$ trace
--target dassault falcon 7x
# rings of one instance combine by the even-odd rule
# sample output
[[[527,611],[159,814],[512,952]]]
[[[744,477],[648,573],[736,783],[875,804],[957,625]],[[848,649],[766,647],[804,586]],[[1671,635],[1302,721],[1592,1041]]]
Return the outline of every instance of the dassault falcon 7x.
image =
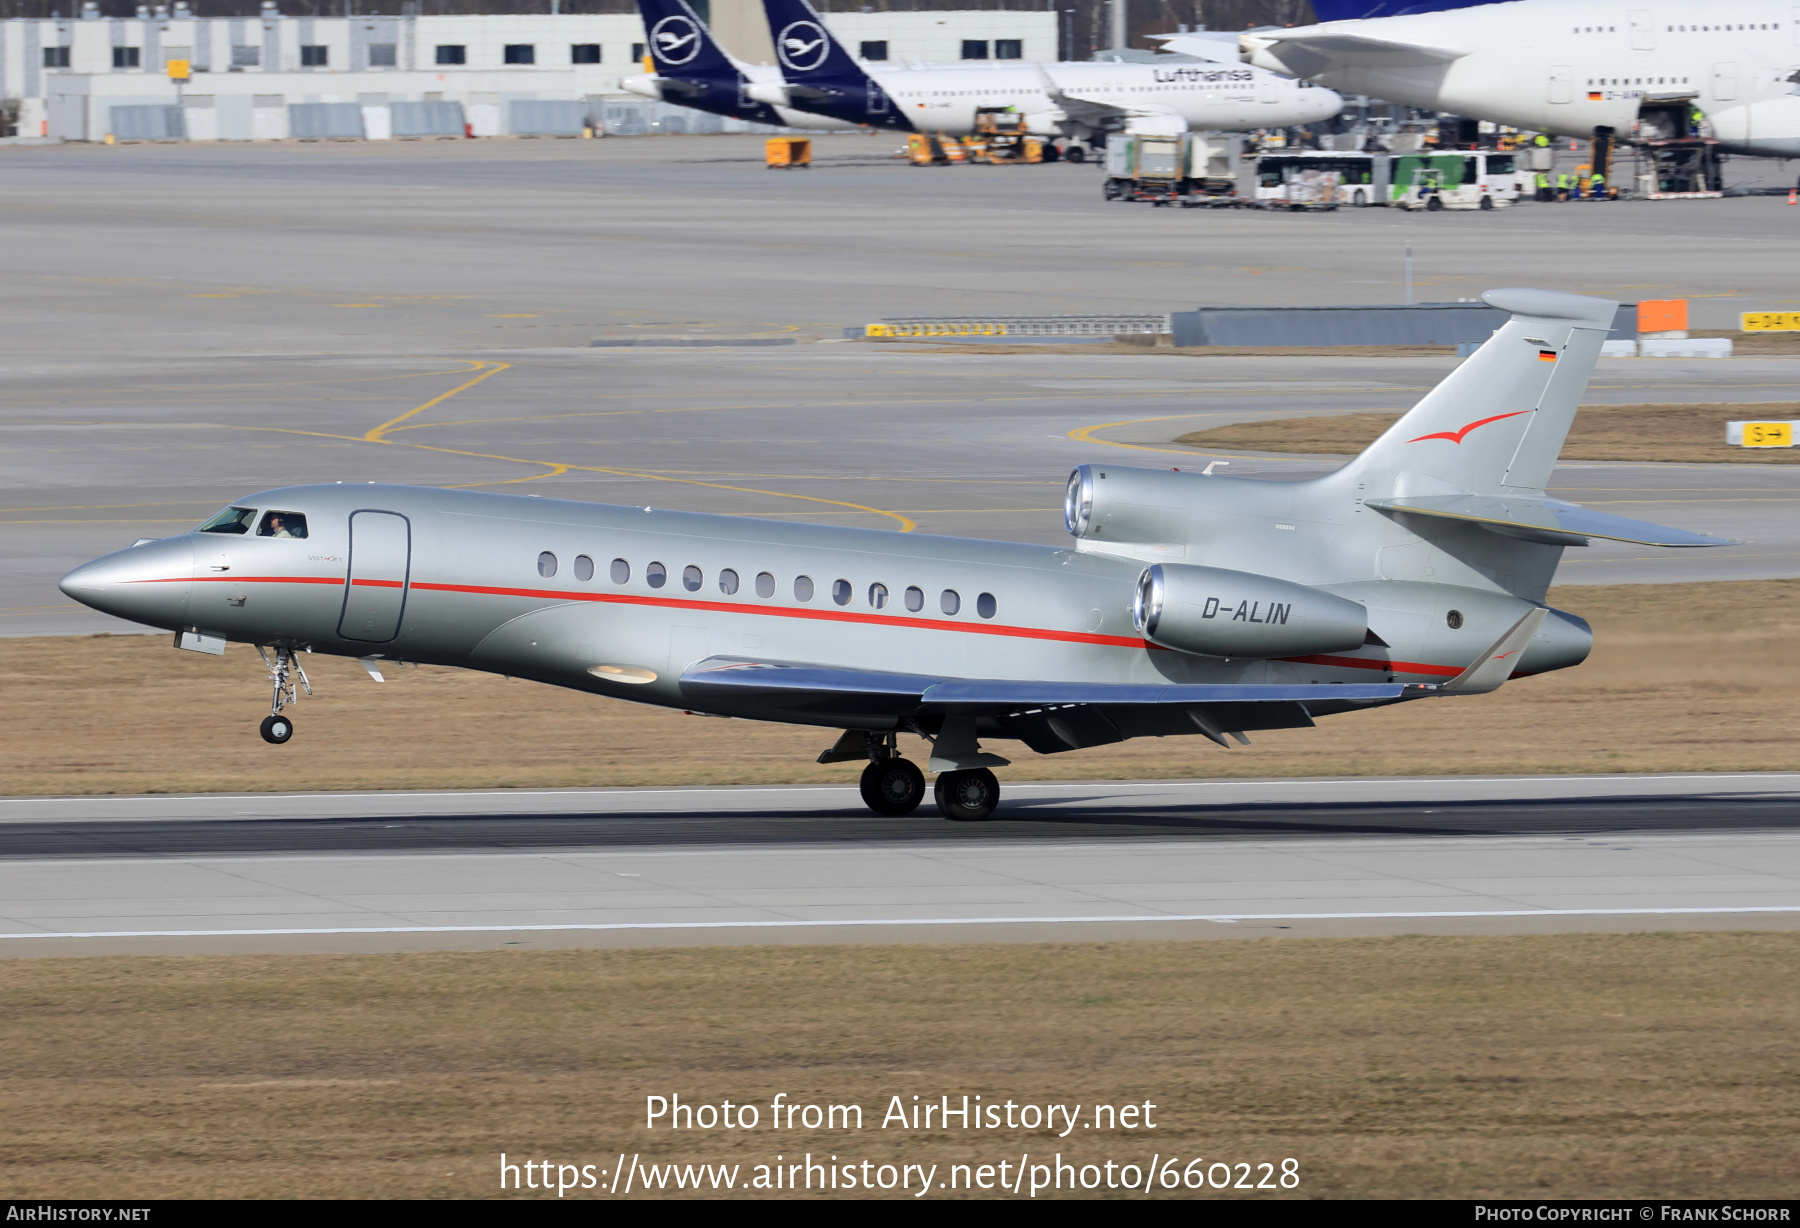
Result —
[[[1258,480],[1088,462],[1069,477],[1065,513],[1071,549],[393,485],[304,485],[251,493],[183,535],[140,543],[77,568],[60,581],[68,596],[108,613],[174,631],[178,647],[221,654],[228,640],[256,644],[270,666],[274,696],[262,736],[285,743],[305,652],[358,657],[377,678],[382,663],[401,660],[475,669],[701,713],[811,725],[842,732],[820,761],[866,761],[862,796],[877,813],[907,814],[924,798],[924,773],[896,751],[899,731],[927,738],[939,811],[956,820],[987,818],[1000,793],[990,767],[1007,763],[978,739],[1015,739],[1044,754],[1151,736],[1194,734],[1224,746],[1250,731],[1311,726],[1317,718],[1403,701],[1491,692],[1509,678],[1574,666],[1588,655],[1592,635],[1582,619],[1543,604],[1562,551],[1596,537],[1657,546],[1718,546],[1723,540],[1588,511],[1544,493],[1616,309],[1611,301],[1518,288],[1482,296],[1512,318],[1361,455],[1333,473],[1302,481]]]

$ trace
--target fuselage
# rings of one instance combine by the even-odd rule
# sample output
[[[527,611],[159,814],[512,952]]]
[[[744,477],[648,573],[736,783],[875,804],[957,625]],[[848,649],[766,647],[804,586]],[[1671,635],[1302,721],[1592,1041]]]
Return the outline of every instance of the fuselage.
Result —
[[[1309,75],[1335,89],[1539,131],[1585,137],[1604,127],[1628,137],[1643,105],[1691,100],[1724,148],[1741,153],[1787,157],[1800,156],[1800,98],[1792,78],[1800,61],[1800,10],[1780,0],[1691,0],[1635,5],[1615,0],[1514,0],[1447,11],[1339,22],[1241,36],[1244,59],[1265,68]],[[1393,43],[1389,49],[1337,40],[1339,36]]]
[[[961,133],[973,131],[978,110],[1008,107],[1034,120],[1033,129],[1047,135],[1063,130],[1098,127],[1067,113],[1050,94],[1052,88],[1080,101],[1140,112],[1158,112],[1179,116],[1191,129],[1240,130],[1294,126],[1329,119],[1342,108],[1342,99],[1332,90],[1242,65],[1173,61],[1162,65],[1120,61],[887,69],[865,63],[860,66],[886,97],[875,99],[873,115],[859,122],[880,123],[923,131]],[[832,100],[793,99],[796,106],[847,120],[870,112],[870,101],[849,90],[843,98]]]
[[[85,604],[144,623],[221,639],[329,653],[471,668],[640,701],[691,708],[678,685],[683,670],[704,659],[728,658],[974,678],[1103,682],[1298,682],[1443,681],[1534,604],[1497,589],[1369,580],[1324,585],[1326,590],[1367,604],[1382,645],[1332,658],[1225,660],[1155,647],[1134,629],[1131,606],[1144,561],[1106,551],[773,522],[735,517],[406,486],[334,484],[271,489],[238,501],[244,533],[193,532],[117,552],[71,572],[62,589]],[[1564,615],[1533,643],[1518,674],[1577,664],[1589,647],[1585,625]],[[1268,533],[1240,532],[1238,548],[1256,553],[1260,536],[1293,537],[1292,527],[1272,520]],[[1341,537],[1340,527],[1311,522],[1302,550]],[[1468,631],[1447,631],[1441,609],[1448,602],[1466,613]],[[305,537],[263,535],[275,514]],[[1345,498],[1343,519],[1374,520]],[[1200,479],[1228,497],[1227,479]]]

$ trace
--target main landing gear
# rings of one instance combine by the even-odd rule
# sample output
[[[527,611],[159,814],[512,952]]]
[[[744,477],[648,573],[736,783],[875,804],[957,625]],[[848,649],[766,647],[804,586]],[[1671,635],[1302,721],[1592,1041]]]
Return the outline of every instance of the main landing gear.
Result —
[[[865,804],[876,814],[898,818],[912,813],[923,801],[926,789],[924,774],[918,766],[898,754],[895,733],[847,731],[838,743],[820,757],[820,762],[846,762],[867,755],[869,761],[860,778],[860,791]],[[991,817],[999,798],[999,785],[992,772],[982,767],[940,773],[934,785],[934,799],[943,817],[955,821],[980,821]]]
[[[297,703],[298,689],[303,688],[308,696],[312,695],[310,684],[292,649],[276,647],[273,662],[263,647],[259,644],[258,652],[269,672],[272,687],[271,714],[260,723],[260,734],[265,741],[277,745],[286,743],[293,735],[293,722],[282,714],[283,708]]]
[[[1000,791],[996,777],[986,768],[971,769],[940,773],[934,785],[934,798],[941,813],[948,819],[955,821],[980,821],[989,818],[997,806]]]

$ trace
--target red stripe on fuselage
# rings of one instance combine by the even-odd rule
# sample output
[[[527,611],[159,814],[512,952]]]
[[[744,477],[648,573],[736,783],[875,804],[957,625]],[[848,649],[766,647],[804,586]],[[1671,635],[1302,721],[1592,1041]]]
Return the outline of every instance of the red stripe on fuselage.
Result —
[[[736,603],[618,593],[585,593],[568,591],[414,582],[409,587],[414,590],[677,609],[957,632],[1157,651],[1171,651],[1141,638],[1001,625],[965,623],[825,609],[767,607]],[[1283,662],[1454,678],[1463,668],[1408,662],[1326,655],[1277,658]],[[196,579],[245,583],[286,583],[342,585],[344,581],[335,577],[209,576]],[[406,587],[401,582],[356,579],[353,586]],[[132,583],[181,582],[181,577]]]
[[[829,621],[1004,636],[1136,648],[1158,648],[1139,638],[987,624],[957,623],[937,620],[824,609],[756,606],[745,604],[625,594],[589,593],[481,586],[417,583],[411,587],[420,590],[616,604]]]

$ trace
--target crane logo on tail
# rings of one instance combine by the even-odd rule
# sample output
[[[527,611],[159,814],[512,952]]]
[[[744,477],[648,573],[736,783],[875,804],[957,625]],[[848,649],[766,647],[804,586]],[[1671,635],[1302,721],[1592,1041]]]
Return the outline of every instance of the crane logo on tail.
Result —
[[[810,21],[796,21],[784,27],[776,41],[777,53],[783,65],[796,72],[807,72],[818,68],[829,54],[829,42],[827,34],[817,23]]]
[[[695,58],[700,49],[699,30],[692,20],[682,14],[667,17],[656,24],[650,35],[658,57],[671,66],[686,64]]]
[[[1515,411],[1478,420],[1465,425],[1456,431],[1437,432],[1420,436],[1407,442],[1419,442],[1429,440],[1443,439],[1459,445],[1469,433],[1487,424],[1533,412],[1534,411]]]

